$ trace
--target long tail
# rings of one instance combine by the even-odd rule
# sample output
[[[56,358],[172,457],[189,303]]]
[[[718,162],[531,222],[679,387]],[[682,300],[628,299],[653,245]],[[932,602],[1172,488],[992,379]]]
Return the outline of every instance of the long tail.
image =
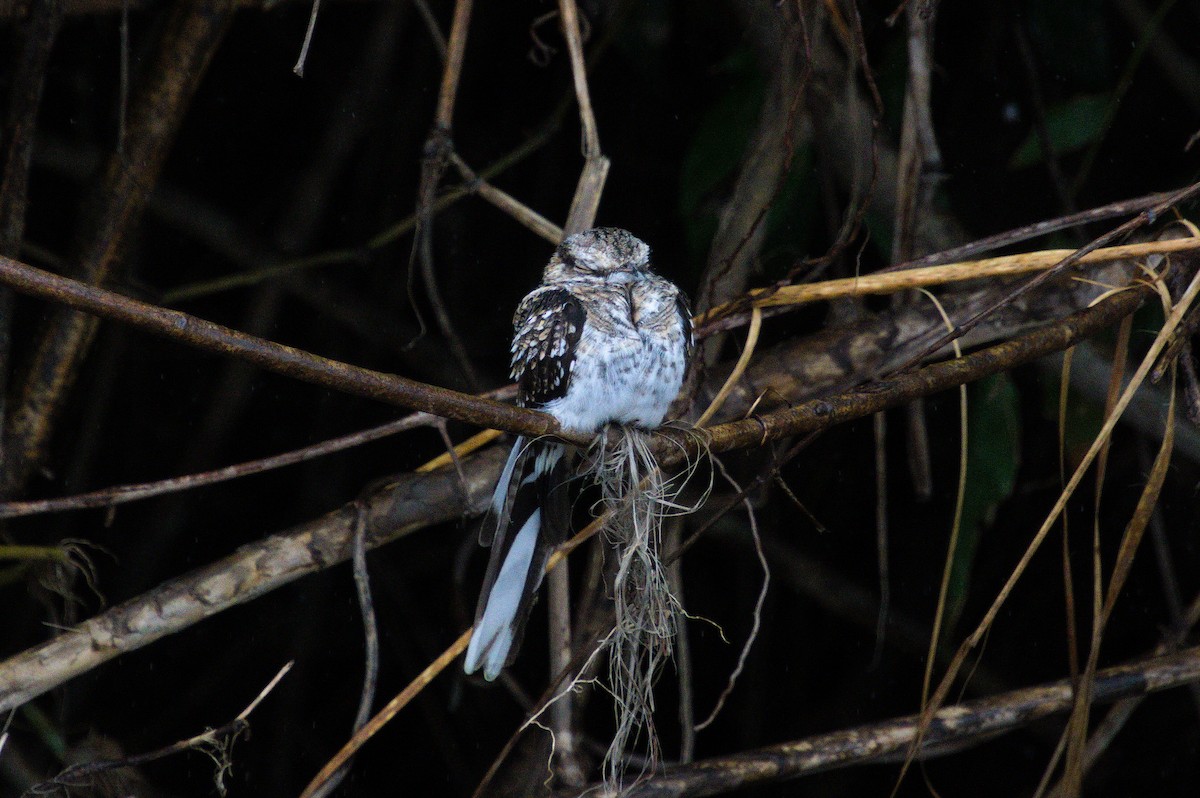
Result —
[[[480,543],[491,546],[491,554],[477,609],[474,630],[466,655],[464,669],[469,675],[482,667],[484,678],[491,681],[515,658],[536,593],[541,583],[550,552],[563,540],[568,526],[569,505],[566,488],[568,465],[565,448],[560,444],[517,437],[493,496],[491,514],[495,516],[494,534],[490,534],[492,518],[485,520]]]

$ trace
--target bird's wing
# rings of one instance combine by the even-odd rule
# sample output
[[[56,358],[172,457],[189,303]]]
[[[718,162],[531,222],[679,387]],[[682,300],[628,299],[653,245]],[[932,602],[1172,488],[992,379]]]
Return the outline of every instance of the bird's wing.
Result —
[[[690,361],[694,348],[694,340],[692,314],[689,299],[683,291],[677,289],[676,296],[676,308],[681,321],[685,346],[685,362]]]
[[[582,334],[587,315],[584,306],[576,296],[562,288],[542,287],[530,293],[520,304],[514,317],[515,334],[512,345],[512,377],[517,381],[522,405],[536,408],[564,395],[568,389],[576,346]]]

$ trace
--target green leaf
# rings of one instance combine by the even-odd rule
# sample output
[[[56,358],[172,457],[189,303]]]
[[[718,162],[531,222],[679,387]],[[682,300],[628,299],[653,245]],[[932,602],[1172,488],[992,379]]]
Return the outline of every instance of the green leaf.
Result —
[[[1056,154],[1063,154],[1082,149],[1101,137],[1109,99],[1106,93],[1077,95],[1048,109],[1046,116],[1046,124],[1049,138]],[[1018,169],[1036,165],[1044,159],[1040,138],[1032,128],[1024,140],[1011,157],[1008,165],[1009,169]]]
[[[1020,442],[1021,426],[1017,391],[1010,377],[1003,373],[989,377],[971,386],[968,407],[968,471],[958,542],[951,570],[944,629],[953,629],[963,608],[968,592],[971,574],[983,530],[992,524],[998,507],[1013,491],[1020,460]]]

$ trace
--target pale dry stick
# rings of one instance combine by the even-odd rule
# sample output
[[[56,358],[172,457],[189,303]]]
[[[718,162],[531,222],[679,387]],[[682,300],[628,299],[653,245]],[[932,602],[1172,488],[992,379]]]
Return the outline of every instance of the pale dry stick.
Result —
[[[574,87],[578,105],[583,135],[583,152],[585,163],[572,202],[564,232],[569,235],[588,229],[593,226],[609,168],[610,162],[602,153],[594,111],[591,103],[580,31],[578,12],[575,0],[559,0],[560,18],[571,64]]]
[[[573,699],[573,686],[569,686],[550,706],[551,763],[561,782],[572,788],[582,787],[588,778],[586,765],[579,755],[579,742],[576,738],[574,714],[576,703]],[[548,639],[551,673],[562,672],[572,661],[572,630],[569,568],[555,568],[547,577]]]
[[[0,560],[19,560],[26,561],[47,560],[59,562],[68,562],[69,558],[61,546],[47,546],[20,544],[0,544]]]
[[[563,30],[571,63],[573,83],[580,111],[585,156],[590,157],[600,154],[601,150],[597,126],[591,102],[583,53],[578,12],[575,0],[560,0],[559,7]]]
[[[1200,272],[1198,272],[1164,324],[1119,400],[1112,414],[1107,419],[1041,526],[977,627],[960,646],[954,658],[922,714],[926,723],[944,702],[969,652],[977,646],[992,625],[997,615],[1081,481],[1131,400],[1136,390],[1142,383],[1200,291]],[[911,758],[905,763],[899,778],[902,779],[911,762]]]
[[[463,457],[479,449],[503,435],[501,431],[493,429],[487,429],[471,437],[454,447],[452,452],[447,451],[415,469],[419,473],[431,472],[453,464],[455,459]]]
[[[1052,268],[1075,250],[1043,250],[1034,252],[897,271],[830,280],[817,283],[757,289],[750,292],[748,298],[754,307],[763,307],[796,305],[854,296],[889,294],[904,290],[972,280],[1042,272]],[[1183,238],[1115,246],[1094,250],[1078,260],[1080,266],[1168,253],[1200,250],[1200,238]],[[742,299],[707,311],[696,318],[697,325],[706,323],[723,313],[744,308]]]
[[[312,38],[314,33],[319,11],[321,0],[313,0],[310,16],[297,62],[293,67],[293,72],[299,77],[303,78],[305,66]]]
[[[746,343],[732,371],[712,401],[695,423],[694,427],[703,427],[721,408],[747,368],[757,343],[761,328],[762,318],[761,308],[755,307],[752,312]]]
[[[439,57],[444,63],[448,56],[446,40],[440,29],[436,18],[426,0],[413,0],[413,4],[422,20],[433,44],[438,53]]]
[[[465,182],[467,190],[479,196],[510,216],[539,236],[553,244],[559,243],[563,237],[563,230],[540,214],[507,193],[489,183],[478,175],[474,171],[457,153],[452,151],[449,156],[451,162],[459,172]]]
[[[1171,196],[1171,192],[1158,192],[1127,200],[1123,200],[1064,216],[1038,222],[989,236],[955,247],[881,269],[875,273],[903,271],[919,267],[953,262],[1050,234],[1062,230],[1141,212],[1162,204]]]
[[[456,0],[446,54],[446,66],[443,72],[435,121],[435,125],[446,131],[451,130],[453,113],[459,81],[464,61],[467,32],[473,9],[473,0]]]
[[[1076,700],[1071,719],[1062,736],[1068,740],[1066,762],[1060,790],[1068,795],[1078,795],[1082,785],[1088,730],[1090,703],[1089,699],[1098,665],[1102,634],[1108,623],[1121,590],[1127,579],[1136,553],[1163,488],[1172,452],[1175,426],[1174,421],[1176,398],[1175,372],[1173,369],[1169,402],[1161,445],[1137,504],[1123,534],[1108,585],[1101,601],[1097,599],[1096,616],[1087,663],[1076,691]],[[1096,558],[1097,583],[1095,587],[1098,594],[1103,587],[1098,552]]]
[[[1091,768],[1123,727],[1136,708],[1141,704],[1145,695],[1123,698],[1111,707],[1102,721],[1097,725],[1088,741],[1083,760],[1083,766],[1085,771]],[[1181,615],[1178,623],[1165,635],[1163,640],[1154,648],[1153,656],[1159,656],[1175,652],[1186,640],[1193,629],[1200,621],[1200,594],[1198,594]],[[1052,798],[1065,798],[1057,787],[1049,793]]]
[[[967,484],[968,468],[968,393],[967,384],[959,386],[960,394],[960,448],[959,475],[954,513],[930,638],[922,684],[921,700],[923,707],[927,699],[937,656],[954,561],[958,543]],[[921,292],[935,305],[946,327],[952,329],[953,323],[939,300],[928,289],[920,288]],[[963,355],[959,340],[952,341],[956,358],[961,359]]]

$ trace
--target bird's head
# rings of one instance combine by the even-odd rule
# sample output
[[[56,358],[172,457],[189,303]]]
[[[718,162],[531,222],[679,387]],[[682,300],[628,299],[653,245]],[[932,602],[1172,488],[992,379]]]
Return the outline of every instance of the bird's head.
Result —
[[[592,279],[608,282],[632,282],[640,279],[652,271],[649,262],[650,250],[648,245],[625,230],[617,228],[595,228],[569,236],[557,248],[544,271],[544,282],[554,282],[581,279]]]

